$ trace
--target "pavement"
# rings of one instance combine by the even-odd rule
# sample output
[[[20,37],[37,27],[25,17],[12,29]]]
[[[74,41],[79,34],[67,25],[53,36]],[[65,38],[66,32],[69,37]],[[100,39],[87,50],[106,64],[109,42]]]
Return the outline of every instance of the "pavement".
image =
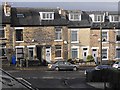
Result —
[[[49,70],[47,66],[36,66],[22,67],[18,67],[14,65],[9,65],[11,66],[2,66],[3,69],[7,71],[12,70],[34,70],[47,71]],[[79,70],[83,70],[83,71],[87,69],[94,68],[96,66],[81,66],[80,65]]]

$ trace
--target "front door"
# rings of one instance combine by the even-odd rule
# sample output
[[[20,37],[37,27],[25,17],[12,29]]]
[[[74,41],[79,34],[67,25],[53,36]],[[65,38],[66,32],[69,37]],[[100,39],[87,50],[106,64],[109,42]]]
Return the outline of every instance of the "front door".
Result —
[[[97,49],[92,49],[92,55],[94,59],[94,60],[97,64]]]
[[[83,60],[86,61],[87,57],[88,52],[87,54],[87,48],[83,48]]]
[[[46,47],[46,60],[49,64],[51,61],[51,47]]]

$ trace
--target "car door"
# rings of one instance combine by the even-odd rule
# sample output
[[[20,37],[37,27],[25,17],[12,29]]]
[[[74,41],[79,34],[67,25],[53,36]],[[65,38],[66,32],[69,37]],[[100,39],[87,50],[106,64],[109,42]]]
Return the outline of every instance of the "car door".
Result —
[[[60,69],[64,69],[64,62],[60,61],[58,65],[58,66]]]

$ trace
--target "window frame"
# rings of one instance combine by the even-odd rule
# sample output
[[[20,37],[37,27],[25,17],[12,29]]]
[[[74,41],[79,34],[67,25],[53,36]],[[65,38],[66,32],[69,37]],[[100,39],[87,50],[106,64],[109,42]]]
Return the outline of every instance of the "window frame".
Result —
[[[55,27],[55,40],[53,41],[63,41],[62,38],[62,27]],[[60,28],[60,31],[57,31],[57,28]],[[56,37],[57,35],[57,39]],[[61,37],[61,38],[60,39],[60,37]]]
[[[108,53],[108,51],[109,47],[103,47],[102,50],[102,60],[108,60],[109,51]],[[108,50],[106,51],[107,53],[107,58],[104,59],[103,56],[103,49],[104,49]]]
[[[62,58],[62,45],[55,45],[55,59],[61,59]],[[61,55],[60,56],[56,56],[56,52],[59,51],[61,52]],[[56,49],[57,46],[61,47],[60,49]]]
[[[22,40],[20,41],[16,40],[16,42],[20,43],[18,42],[24,42],[24,37],[23,33],[24,35],[23,29],[24,31],[24,27],[15,27],[15,36],[17,39],[16,34],[17,29],[18,30],[22,30]]]
[[[109,39],[109,31],[107,30],[102,30],[102,43],[108,43]],[[106,41],[103,41],[104,37],[103,39],[103,32],[106,32],[107,34],[107,36]]]
[[[80,49],[79,51],[80,47],[78,46],[72,46],[71,49],[71,58],[73,58],[72,55],[72,49],[77,49],[77,58],[79,58],[80,53]]]
[[[69,19],[70,21],[81,21],[81,14],[80,13],[69,13]],[[78,15],[78,19],[75,19],[75,15]],[[73,18],[71,18],[73,16]],[[71,16],[71,15],[73,15]]]
[[[4,31],[3,32],[0,36],[0,40],[1,39],[5,38],[6,34],[5,36],[5,28],[4,27],[0,27],[0,31]]]
[[[120,16],[119,15],[110,15],[110,22],[118,22],[120,21]],[[115,18],[117,16],[118,20],[116,21]]]
[[[94,15],[94,22],[104,22],[104,15]],[[98,17],[100,16],[100,21],[98,20]],[[97,19],[95,20],[95,18]],[[102,17],[102,18],[101,17]],[[101,20],[102,19],[102,20]]]
[[[79,29],[71,29],[71,36],[70,34],[71,38],[69,39],[71,39],[71,43],[79,43]],[[74,41],[72,39],[72,35],[73,37],[72,32],[77,32],[77,37],[76,35],[77,38],[76,39],[78,40]]]
[[[119,34],[120,35],[120,34],[119,34],[120,33],[120,30],[116,30],[115,41],[116,43],[120,43],[120,41],[117,41],[117,35]],[[118,32],[119,32],[119,33]]]
[[[40,16],[40,19],[43,20],[54,20],[54,12],[39,12]],[[45,17],[42,15],[45,14]],[[47,16],[48,14],[48,18]]]
[[[116,47],[115,51],[116,59],[120,59],[120,57],[117,57],[118,53],[117,55],[117,49],[120,49],[120,47]],[[120,52],[120,51],[119,50],[119,52]]]

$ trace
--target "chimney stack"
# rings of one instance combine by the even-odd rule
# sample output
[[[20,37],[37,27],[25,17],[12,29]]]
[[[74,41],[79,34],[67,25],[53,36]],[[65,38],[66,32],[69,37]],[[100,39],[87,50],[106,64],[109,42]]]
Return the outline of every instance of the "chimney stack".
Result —
[[[4,12],[5,16],[10,16],[11,14],[11,6],[6,2],[5,1],[4,8]]]

